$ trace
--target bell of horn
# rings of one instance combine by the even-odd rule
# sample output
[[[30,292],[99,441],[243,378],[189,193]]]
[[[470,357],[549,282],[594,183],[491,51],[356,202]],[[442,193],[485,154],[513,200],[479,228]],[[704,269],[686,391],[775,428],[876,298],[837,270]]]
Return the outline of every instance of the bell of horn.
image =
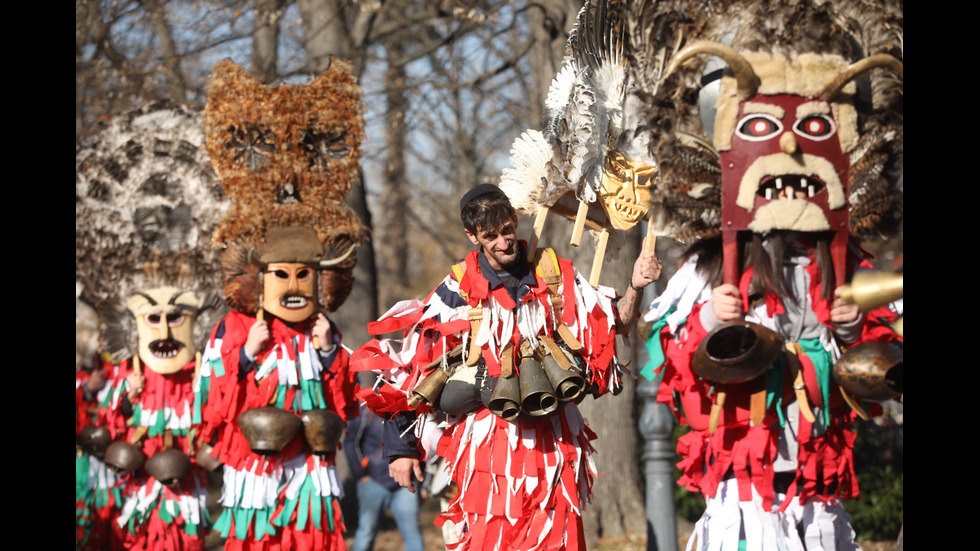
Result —
[[[237,422],[252,451],[262,455],[275,455],[279,453],[301,428],[302,424],[299,418],[293,413],[279,408],[269,406],[249,409],[238,416]]]
[[[841,297],[844,301],[858,305],[862,311],[868,311],[887,304],[903,297],[903,273],[878,271],[862,271],[855,274],[850,284],[841,288]]]
[[[139,447],[127,441],[119,440],[110,444],[106,450],[104,461],[108,468],[117,473],[134,471],[140,468],[146,460],[146,456]]]
[[[551,383],[540,362],[532,357],[524,357],[520,365],[520,375],[521,409],[526,413],[534,417],[545,416],[555,411],[558,407],[559,403]]]
[[[556,358],[550,354],[544,357],[542,364],[543,368],[558,399],[562,401],[571,401],[576,399],[583,393],[585,385],[585,380],[580,374],[573,370],[562,367]]]
[[[430,406],[436,403],[445,385],[449,378],[449,374],[445,369],[437,368],[430,373],[429,376],[416,386],[408,400],[409,405],[413,408],[417,408],[421,402]]]
[[[149,474],[165,485],[172,488],[178,486],[181,480],[189,471],[191,466],[189,457],[179,450],[171,448],[159,451],[146,461],[146,469]]]
[[[739,320],[733,320],[723,324],[710,332],[702,341],[692,360],[692,370],[703,378],[718,383],[740,383],[752,380],[764,373],[778,357],[783,347],[783,341],[775,332],[758,324]]]
[[[871,341],[852,347],[844,353],[834,366],[833,373],[835,381],[851,395],[871,401],[885,401],[897,397],[903,393],[903,351],[896,346],[885,342]]]
[[[491,412],[505,420],[509,421],[517,418],[521,411],[521,387],[519,377],[515,376],[509,377],[499,377],[496,382],[491,398],[487,405]]]

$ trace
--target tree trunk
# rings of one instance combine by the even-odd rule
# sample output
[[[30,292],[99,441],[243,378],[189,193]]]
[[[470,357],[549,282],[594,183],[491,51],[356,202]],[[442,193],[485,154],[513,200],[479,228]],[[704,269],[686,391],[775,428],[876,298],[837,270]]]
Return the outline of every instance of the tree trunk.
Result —
[[[187,103],[187,89],[180,66],[180,60],[164,6],[165,0],[145,0],[144,6],[148,13],[154,29],[160,50],[160,57],[167,84],[167,97],[173,101],[180,104]]]
[[[382,231],[383,257],[382,269],[386,275],[380,300],[382,304],[389,305],[404,297],[406,286],[405,276],[409,273],[409,233],[407,211],[410,207],[410,202],[406,171],[407,119],[408,99],[406,93],[406,71],[402,61],[403,49],[400,36],[393,36],[387,46],[385,133],[386,145],[381,204],[384,215]]]
[[[262,82],[267,84],[272,82],[277,78],[279,22],[284,4],[284,0],[255,0],[255,7],[252,58],[252,74]]]
[[[307,69],[313,73],[320,73],[330,66],[331,56],[336,56],[342,59],[348,59],[352,53],[350,44],[346,39],[348,31],[345,21],[343,8],[344,0],[297,0],[297,5],[301,16],[304,39],[304,46],[307,56]]]
[[[569,33],[574,24],[576,16],[584,3],[580,0],[541,0],[533,5],[528,12],[528,24],[534,43],[529,53],[529,59],[531,67],[530,106],[530,116],[532,127],[539,128],[543,120],[545,99],[551,82],[561,67]]]
[[[346,60],[352,55],[344,26],[343,9],[344,0],[297,0],[304,32],[304,44],[307,57],[307,67],[314,72],[321,72],[328,67],[333,56]],[[368,341],[367,324],[378,317],[378,304],[374,247],[370,239],[366,238],[358,249],[357,254],[358,261],[354,273],[355,280],[353,289],[346,302],[334,315],[334,321],[343,335],[344,343],[351,348],[355,348]],[[372,227],[371,215],[367,207],[367,196],[362,176],[360,185],[353,186],[347,200],[368,230]]]

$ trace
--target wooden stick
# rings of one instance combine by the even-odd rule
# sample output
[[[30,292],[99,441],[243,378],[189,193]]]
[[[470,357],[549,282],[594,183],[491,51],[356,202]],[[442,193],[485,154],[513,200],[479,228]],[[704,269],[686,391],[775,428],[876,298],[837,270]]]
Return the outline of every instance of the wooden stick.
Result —
[[[583,201],[579,201],[578,211],[577,212],[573,229],[570,245],[577,247],[580,244],[582,235],[587,217],[588,209],[588,203]]]
[[[644,252],[655,252],[656,243],[657,237],[654,232],[653,227],[652,215],[647,222],[647,227],[646,238],[644,241]]]
[[[550,210],[547,206],[539,206],[536,214],[531,237],[531,240],[528,246],[527,257],[528,262],[533,262],[534,258],[547,216]]]
[[[609,236],[609,230],[604,228],[600,234],[599,241],[596,246],[596,250],[589,280],[590,285],[593,287],[597,287],[601,272]]]

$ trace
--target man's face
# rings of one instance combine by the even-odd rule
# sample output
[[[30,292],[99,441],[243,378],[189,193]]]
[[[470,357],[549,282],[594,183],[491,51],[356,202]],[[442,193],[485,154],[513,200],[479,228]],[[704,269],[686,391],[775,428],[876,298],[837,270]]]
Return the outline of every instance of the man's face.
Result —
[[[496,270],[509,269],[517,263],[519,251],[516,234],[517,222],[516,217],[498,227],[488,230],[479,227],[475,235],[466,229],[466,234],[472,243],[480,246],[491,266]]]
[[[265,271],[263,279],[263,308],[271,314],[287,322],[298,322],[308,319],[316,312],[315,285],[316,272],[313,267],[300,263],[270,263]]]

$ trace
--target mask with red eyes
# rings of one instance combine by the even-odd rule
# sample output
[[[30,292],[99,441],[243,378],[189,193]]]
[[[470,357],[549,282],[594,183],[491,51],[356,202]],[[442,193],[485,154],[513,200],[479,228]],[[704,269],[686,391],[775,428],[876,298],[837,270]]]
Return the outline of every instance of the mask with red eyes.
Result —
[[[317,305],[316,298],[316,281],[317,273],[314,267],[303,263],[269,263],[263,274],[263,310],[287,322],[293,323],[302,321],[307,319],[315,313]]]
[[[740,100],[730,147],[720,152],[722,171],[722,206],[723,230],[748,230],[763,234],[772,230],[817,231],[846,231],[848,222],[847,194],[849,159],[842,149],[832,105],[822,99],[788,94],[767,95],[757,94],[745,100]]]

